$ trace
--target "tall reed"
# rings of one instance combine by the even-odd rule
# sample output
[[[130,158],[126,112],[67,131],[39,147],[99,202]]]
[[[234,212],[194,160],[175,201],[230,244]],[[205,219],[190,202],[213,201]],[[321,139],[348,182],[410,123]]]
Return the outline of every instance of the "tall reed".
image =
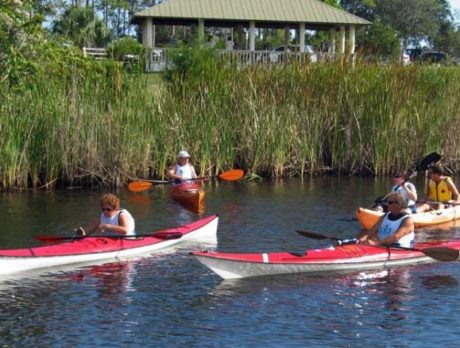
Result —
[[[116,63],[104,62],[90,67],[77,64],[66,68],[63,74],[51,74],[22,83],[15,87],[0,85],[0,131],[0,180],[3,188],[65,184],[122,185],[132,178],[163,178],[166,168],[174,162],[176,153],[181,149],[188,149],[200,174],[214,174],[233,167],[240,167],[251,173],[275,177],[332,172],[342,174],[385,174],[397,168],[409,168],[416,158],[433,151],[442,151],[446,163],[457,171],[460,152],[460,97],[460,69],[456,67],[396,66],[367,65],[358,61],[354,68],[342,62],[274,67],[253,66],[242,69],[236,66],[224,66],[211,55],[185,74],[169,76],[164,84],[150,86],[145,75],[128,74]]]

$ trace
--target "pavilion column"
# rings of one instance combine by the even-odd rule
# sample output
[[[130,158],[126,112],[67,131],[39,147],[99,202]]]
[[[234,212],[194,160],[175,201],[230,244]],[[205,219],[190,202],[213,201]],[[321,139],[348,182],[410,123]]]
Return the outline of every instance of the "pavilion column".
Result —
[[[355,40],[355,27],[354,25],[350,25],[349,28],[349,52],[352,56],[355,52],[355,45],[356,47]]]
[[[249,24],[249,51],[255,51],[255,21],[250,21]]]
[[[289,27],[285,27],[285,35],[284,39],[285,43],[284,41],[286,47],[288,47],[288,46],[290,42],[290,29]]]
[[[154,46],[153,31],[153,23],[151,18],[146,18],[142,24],[142,43],[144,47],[149,48],[153,48]]]
[[[305,51],[305,23],[300,23],[299,28],[299,52],[302,53]]]
[[[197,31],[198,38],[199,40],[203,40],[204,38],[205,25],[204,24],[204,19],[200,18],[199,20],[198,18],[198,33]]]
[[[345,54],[345,47],[346,49],[345,42],[345,26],[341,26],[340,29],[340,52],[341,54]]]
[[[330,38],[331,48],[330,53],[332,53],[334,54],[336,50],[336,32],[335,28],[332,28],[330,31]]]

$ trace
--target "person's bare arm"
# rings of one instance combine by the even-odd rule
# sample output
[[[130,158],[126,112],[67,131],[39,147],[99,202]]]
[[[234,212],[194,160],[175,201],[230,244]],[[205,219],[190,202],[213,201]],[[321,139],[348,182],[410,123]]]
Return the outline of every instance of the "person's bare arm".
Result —
[[[460,201],[459,200],[459,193],[457,188],[451,179],[450,179],[446,181],[449,189],[452,194],[452,199],[456,202]]]
[[[376,239],[377,233],[385,215],[382,215],[378,220],[371,228],[367,230],[363,229],[360,232],[357,236],[358,242],[359,243],[366,243],[370,240],[372,239]]]

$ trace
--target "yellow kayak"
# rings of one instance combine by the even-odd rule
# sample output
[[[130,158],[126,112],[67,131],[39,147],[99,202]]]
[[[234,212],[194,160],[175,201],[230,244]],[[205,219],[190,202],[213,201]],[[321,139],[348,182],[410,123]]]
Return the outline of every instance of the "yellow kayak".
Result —
[[[434,210],[422,213],[411,214],[415,224],[415,228],[419,228],[431,226],[445,223],[460,219],[460,205],[456,205],[454,206],[439,210]],[[363,228],[368,229],[372,227],[384,213],[370,209],[360,207],[356,211],[356,217]]]

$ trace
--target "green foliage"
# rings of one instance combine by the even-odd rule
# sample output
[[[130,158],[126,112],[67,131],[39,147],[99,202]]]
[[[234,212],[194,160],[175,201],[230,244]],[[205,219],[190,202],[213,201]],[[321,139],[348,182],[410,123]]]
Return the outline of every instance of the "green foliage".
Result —
[[[377,20],[372,25],[364,30],[358,32],[358,37],[357,41],[359,42],[358,51],[368,57],[372,57],[378,61],[385,58],[385,59],[392,58],[396,60],[400,53],[400,42],[395,31]]]
[[[114,59],[122,62],[124,55],[134,55],[140,57],[144,54],[144,49],[143,45],[138,42],[137,39],[130,37],[125,37],[116,40],[112,42],[109,46],[107,50],[108,55]]]
[[[204,82],[207,77],[211,80],[218,79],[220,74],[223,70],[220,67],[220,63],[217,56],[217,51],[199,40],[195,40],[191,45],[182,45],[177,49],[169,50],[169,61],[170,65],[163,75],[165,82],[172,86],[173,89],[179,92],[185,88],[198,87],[184,84],[187,82],[194,84]]]
[[[99,19],[96,16],[92,9],[88,7],[83,8],[75,6],[72,6],[66,9],[60,18],[54,22],[53,32],[60,35],[65,39],[70,40],[76,45],[80,47],[105,47],[110,40],[110,32],[103,22]]]
[[[435,33],[440,25],[438,19],[443,10],[438,0],[407,0],[403,1],[397,0],[376,0],[377,6],[377,13],[382,22],[386,23],[396,30],[402,39],[407,41],[410,38],[420,40]]]

